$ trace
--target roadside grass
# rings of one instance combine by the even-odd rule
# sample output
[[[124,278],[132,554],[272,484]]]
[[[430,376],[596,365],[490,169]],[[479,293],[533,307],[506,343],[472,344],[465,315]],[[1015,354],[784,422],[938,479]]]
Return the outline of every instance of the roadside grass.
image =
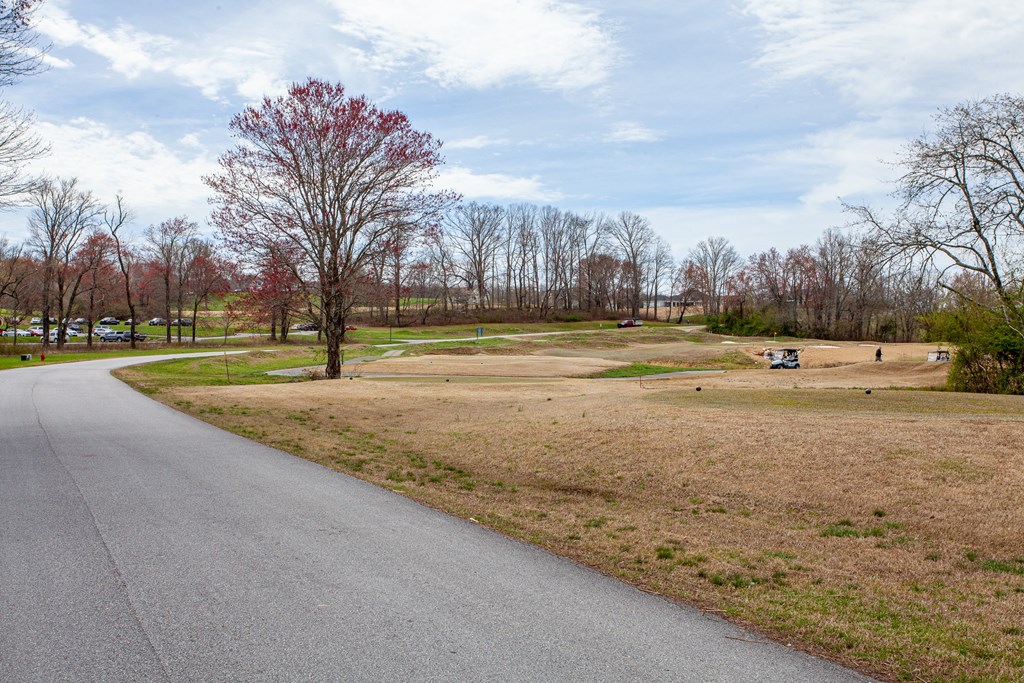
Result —
[[[1024,518],[1018,495],[1024,484],[1024,455],[1019,447],[1024,418],[1022,398],[929,392],[790,389],[710,389],[699,393],[674,381],[643,390],[634,385],[583,380],[545,381],[413,378],[238,387],[221,386],[215,358],[194,373],[178,360],[176,369],[155,372],[169,381],[141,387],[156,398],[224,428],[375,483],[585,563],[651,591],[707,608],[791,643],[888,680],[1009,682],[1024,680],[1024,559],[1019,540]],[[139,385],[132,367],[120,375]],[[252,369],[271,360],[251,359]]]
[[[317,348],[272,350],[198,358],[185,358],[127,367],[114,372],[115,376],[131,384],[144,393],[151,394],[174,387],[268,384],[309,381],[309,377],[287,377],[267,375],[268,371],[308,366],[323,363],[323,352]]]
[[[325,353],[321,347],[283,347],[252,351],[242,354],[228,354],[198,358],[185,358],[127,367],[114,372],[115,376],[130,383],[144,393],[152,394],[161,390],[175,387],[274,384],[304,382],[312,379],[312,375],[286,376],[266,375],[269,371],[325,365]],[[349,347],[344,350],[348,358],[373,356],[381,354],[386,350],[372,347]]]
[[[92,350],[83,342],[69,342],[62,351],[51,345],[46,351],[46,361],[39,360],[42,348],[39,344],[10,346],[0,344],[0,371],[37,365],[72,362],[121,357],[173,354],[179,353],[184,354],[207,350],[213,351],[226,349],[237,350],[269,347],[284,349],[309,347],[310,339],[290,340],[286,345],[259,337],[245,337],[200,341],[194,345],[183,342],[182,346],[175,343],[170,345],[150,339],[144,342],[138,342],[138,348],[133,351],[128,343],[116,342],[105,343],[94,339]],[[359,351],[360,355],[371,355],[384,352],[371,350]],[[20,361],[20,354],[31,354],[32,361]]]
[[[115,345],[106,345],[95,351],[58,351],[52,348],[46,352],[46,361],[41,361],[39,357],[40,348],[19,349],[19,353],[32,354],[32,361],[21,361],[19,354],[0,355],[0,370],[82,361],[135,356],[163,355],[171,353],[194,353],[197,348],[142,348],[132,351],[126,343]]]

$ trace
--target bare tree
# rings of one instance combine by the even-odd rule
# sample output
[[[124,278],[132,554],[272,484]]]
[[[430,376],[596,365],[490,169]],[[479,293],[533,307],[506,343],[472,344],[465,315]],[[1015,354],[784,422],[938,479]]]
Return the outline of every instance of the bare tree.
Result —
[[[650,264],[649,279],[649,292],[648,301],[654,300],[654,319],[658,320],[658,301],[661,286],[665,283],[666,278],[670,278],[673,272],[674,260],[671,251],[671,246],[661,236],[656,236],[654,248]]]
[[[34,0],[0,0],[0,89],[14,84],[23,78],[37,73],[42,69],[41,60],[46,49],[39,46],[37,35],[32,29],[33,12],[38,3]]]
[[[704,296],[705,315],[718,315],[722,309],[722,302],[728,281],[742,265],[742,259],[727,239],[720,237],[713,237],[701,241],[689,252],[689,260],[693,265],[696,284]]]
[[[539,257],[539,244],[538,211],[536,206],[528,204],[517,204],[509,207],[505,212],[505,274],[507,306],[521,310],[531,308],[535,303],[533,292],[534,275],[540,271],[537,265]]]
[[[20,203],[23,197],[36,187],[37,180],[25,175],[25,164],[46,154],[49,150],[32,131],[32,119],[31,115],[7,102],[0,102],[0,209],[8,208]]]
[[[153,259],[158,265],[163,291],[163,309],[165,320],[165,341],[170,344],[172,340],[171,310],[173,302],[177,301],[179,305],[178,341],[181,342],[180,319],[180,312],[182,301],[180,294],[184,264],[187,259],[186,249],[190,241],[194,239],[198,232],[198,224],[189,220],[187,216],[180,216],[164,221],[156,226],[150,225],[145,232],[148,249]]]
[[[654,241],[654,234],[647,219],[631,212],[622,212],[607,222],[607,232],[617,244],[626,267],[628,286],[627,299],[632,317],[638,317],[646,264]]]
[[[472,202],[457,207],[447,215],[445,224],[451,236],[454,247],[461,254],[465,281],[469,289],[474,290],[477,308],[481,310],[490,307],[491,299],[487,284],[493,270],[494,260],[502,242],[502,228],[505,213],[503,207]]]
[[[130,314],[130,344],[132,349],[136,348],[136,327],[138,323],[138,316],[133,288],[133,280],[137,255],[129,239],[121,232],[125,226],[131,222],[134,216],[125,204],[122,196],[117,194],[113,208],[103,211],[103,223],[114,242],[114,251],[122,278],[125,296],[125,301]]]
[[[101,209],[90,192],[79,189],[77,178],[55,180],[49,179],[42,180],[32,195],[33,208],[29,218],[30,243],[39,255],[43,263],[42,303],[43,313],[43,345],[49,344],[49,318],[55,304],[59,329],[57,340],[58,348],[63,347],[65,332],[65,297],[72,283],[72,259],[82,239],[96,225]]]
[[[892,217],[880,216],[867,206],[849,207],[873,232],[874,239],[891,254],[923,255],[952,277],[943,277],[939,284],[962,299],[997,312],[1016,334],[1024,337],[1024,157],[1024,96],[1000,95],[974,102],[967,102],[939,112],[935,118],[936,130],[915,140],[904,149],[899,162],[906,171],[897,183],[901,206]],[[994,305],[976,298],[973,290],[959,285],[972,280],[954,277],[959,270],[981,276],[995,291]]]
[[[415,256],[415,244],[417,235],[414,226],[404,225],[398,225],[388,240],[385,249],[386,259],[385,263],[389,271],[391,295],[394,301],[394,325],[402,326],[402,302],[406,288],[406,282],[410,275],[409,268]]]
[[[104,231],[98,229],[90,232],[76,256],[76,275],[75,292],[80,286],[85,297],[85,308],[87,327],[87,345],[90,349],[93,345],[93,322],[97,319],[98,307],[110,305],[114,298],[112,294],[116,289],[112,259],[114,248],[114,240]]]
[[[6,102],[0,102],[0,208],[5,208],[19,202],[22,197],[34,189],[35,181],[25,175],[25,164],[47,153],[47,148],[31,130],[32,120],[31,114]],[[39,48],[31,23],[35,2],[31,0],[1,0],[0,5],[0,88],[11,86],[24,77],[37,73],[41,68],[41,57],[44,51]]]
[[[825,337],[833,335],[840,320],[851,312],[851,298],[854,293],[853,279],[855,275],[856,259],[856,246],[853,240],[840,230],[828,229],[817,240],[814,251],[816,267],[811,271],[815,277],[814,282],[815,291],[812,296],[815,307],[815,335]]]
[[[598,304],[594,284],[598,279],[593,269],[597,264],[596,256],[605,248],[608,235],[608,220],[602,215],[577,216],[573,223],[572,238],[576,260],[580,263],[577,276],[578,288],[577,298],[581,309],[592,311],[603,306]]]
[[[17,284],[23,277],[19,271],[18,265],[22,258],[22,249],[20,245],[10,243],[4,235],[0,240],[0,298],[7,297],[17,288]]]
[[[182,289],[187,291],[190,299],[192,320],[191,343],[195,345],[198,323],[198,312],[201,304],[207,304],[211,295],[227,292],[229,288],[227,277],[230,268],[212,241],[196,239],[192,248],[192,258],[188,270],[188,278]],[[287,318],[284,318],[283,326],[287,324]]]
[[[23,303],[29,296],[33,276],[37,270],[32,260],[26,257],[20,245],[11,244],[6,237],[0,237],[0,306],[7,308],[11,313],[6,321],[0,320],[0,328],[6,322],[8,328],[17,328],[18,313],[24,308]],[[18,338],[16,334],[12,339],[16,347]]]

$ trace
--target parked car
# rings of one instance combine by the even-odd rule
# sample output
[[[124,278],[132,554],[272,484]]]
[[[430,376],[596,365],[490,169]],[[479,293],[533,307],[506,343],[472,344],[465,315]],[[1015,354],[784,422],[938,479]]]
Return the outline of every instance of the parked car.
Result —
[[[100,336],[100,341],[105,342],[126,342],[131,340],[131,333],[128,331],[108,331]]]
[[[127,330],[118,330],[116,331],[109,331],[100,336],[100,341],[107,342],[128,342],[132,339],[131,332]],[[134,337],[136,341],[145,341],[147,337],[145,334],[135,333]]]
[[[28,329],[28,331],[31,336],[35,336],[39,337],[43,336],[43,330],[42,326],[33,326]]]
[[[356,331],[357,327],[353,325],[346,325],[345,327],[345,331]]]
[[[193,323],[192,319],[188,318],[183,318],[179,319],[171,320],[171,326],[191,327]]]
[[[59,328],[55,327],[51,329],[49,335],[49,341],[54,344],[57,341],[58,337]],[[65,330],[64,339],[66,341],[70,338],[80,336],[78,332],[71,330]]]
[[[292,326],[291,330],[302,331],[319,331],[319,325],[315,323],[300,323]]]
[[[621,328],[636,327],[643,325],[643,321],[639,319],[630,318],[628,319],[624,319],[617,323],[617,328]]]
[[[112,317],[105,317],[99,320],[100,325],[105,325],[107,326],[112,325],[116,325],[120,324],[120,320],[116,318]]]
[[[73,322],[78,325],[84,325],[88,323],[87,319],[79,317],[80,318],[76,318]]]
[[[153,318],[148,321],[146,325],[153,326],[163,326],[167,324],[166,319],[160,318]]]
[[[2,336],[7,337],[28,337],[33,336],[29,331],[16,328],[8,328],[2,332]]]
[[[103,325],[98,325],[93,328],[93,336],[101,337],[102,335],[113,331],[110,327]]]
[[[42,319],[39,317],[32,317],[30,323],[33,325],[38,325],[42,323]]]

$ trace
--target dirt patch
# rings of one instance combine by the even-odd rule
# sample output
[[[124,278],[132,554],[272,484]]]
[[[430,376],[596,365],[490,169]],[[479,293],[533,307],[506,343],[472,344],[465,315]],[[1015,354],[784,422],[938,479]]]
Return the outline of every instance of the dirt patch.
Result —
[[[410,375],[525,377],[571,377],[588,375],[623,365],[623,363],[595,358],[563,358],[543,356],[513,356],[482,354],[478,353],[471,355],[450,355],[434,354],[415,357],[388,358],[362,364],[358,370],[367,373]]]

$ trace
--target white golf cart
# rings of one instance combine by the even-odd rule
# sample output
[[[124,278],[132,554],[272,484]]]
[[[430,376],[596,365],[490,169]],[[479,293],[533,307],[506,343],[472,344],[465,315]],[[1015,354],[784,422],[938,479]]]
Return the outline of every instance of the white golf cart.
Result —
[[[770,369],[800,369],[799,356],[799,349],[793,348],[783,348],[772,351],[770,359]]]

